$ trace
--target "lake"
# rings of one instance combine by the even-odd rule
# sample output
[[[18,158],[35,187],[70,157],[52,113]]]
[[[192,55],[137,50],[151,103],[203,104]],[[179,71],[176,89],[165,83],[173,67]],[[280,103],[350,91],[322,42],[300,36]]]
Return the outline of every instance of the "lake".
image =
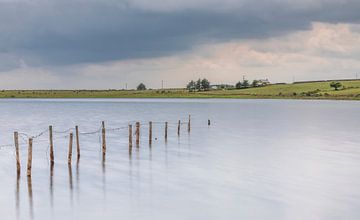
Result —
[[[4,145],[0,151],[0,209],[3,219],[197,219],[360,219],[360,102],[351,101],[252,100],[188,99],[2,99],[0,103],[0,145]],[[75,125],[79,125],[81,155],[80,162],[76,161],[76,146],[74,141],[72,166],[67,165],[69,132]],[[139,148],[134,145],[130,154],[128,144],[128,123],[133,125],[137,121],[141,122],[141,136]],[[45,133],[34,140],[33,146],[32,179],[26,177],[27,147],[27,136]],[[20,131],[21,178],[17,179],[13,131]],[[52,171],[49,161],[49,135],[47,129],[50,124],[54,127],[55,164]],[[106,161],[102,162],[100,122],[105,120],[106,134]],[[153,121],[153,141],[150,147],[148,141],[148,121]],[[168,140],[164,140],[164,121],[169,121]],[[191,132],[187,132],[187,121],[191,113]],[[182,120],[180,136],[177,135],[177,121]]]

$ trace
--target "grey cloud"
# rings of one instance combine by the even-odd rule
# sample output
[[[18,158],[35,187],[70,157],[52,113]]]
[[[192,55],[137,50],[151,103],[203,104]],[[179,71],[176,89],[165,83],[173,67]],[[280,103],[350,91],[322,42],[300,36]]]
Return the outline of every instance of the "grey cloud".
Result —
[[[267,38],[309,28],[312,21],[360,23],[360,2],[354,0],[342,1],[325,1],[317,0],[318,4],[299,1],[295,2],[274,0],[266,1],[225,1],[227,7],[219,5],[218,9],[213,6],[221,3],[214,0],[209,1],[209,5],[203,0],[203,6],[186,1],[179,5],[172,5],[167,8],[161,7],[161,1],[157,1],[150,7],[142,1],[96,1],[65,0],[61,1],[36,1],[0,2],[0,55],[11,54],[12,60],[6,59],[0,62],[0,69],[18,65],[18,61],[22,59],[31,66],[50,65],[57,66],[93,62],[99,62],[132,58],[158,57],[181,52],[191,49],[195,45],[211,42],[220,42],[235,39]]]

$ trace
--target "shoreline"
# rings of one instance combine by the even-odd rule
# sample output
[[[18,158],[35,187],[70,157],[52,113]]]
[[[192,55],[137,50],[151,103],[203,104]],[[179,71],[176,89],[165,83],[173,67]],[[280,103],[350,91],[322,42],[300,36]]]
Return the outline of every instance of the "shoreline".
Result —
[[[322,100],[345,101],[360,101],[360,97],[346,97],[348,96],[342,97],[337,96],[335,97],[302,97],[280,96],[282,97],[276,96],[255,96],[251,95],[247,96],[235,96],[231,95],[227,96],[139,96],[133,95],[135,96],[95,96],[97,97],[91,96],[34,96],[30,96],[22,97],[24,96],[7,97],[1,96],[0,100],[5,100],[28,99],[165,99],[205,99],[203,100],[210,99],[232,99],[236,100],[238,99],[247,100],[252,99],[257,100],[255,99],[262,100]]]
[[[183,88],[150,89],[140,91],[136,90],[98,89],[99,90],[91,89],[64,89],[50,90],[52,89],[26,90],[0,90],[0,99],[33,98],[53,99],[62,98],[101,98],[105,99],[109,98],[155,98],[164,99],[168,98],[175,99],[197,99],[279,99],[302,100],[360,100],[360,80],[354,80],[350,81],[342,81],[342,87],[336,90],[330,87],[330,82],[313,82],[286,84],[274,84],[266,86],[237,89],[222,89],[203,91],[190,92]]]

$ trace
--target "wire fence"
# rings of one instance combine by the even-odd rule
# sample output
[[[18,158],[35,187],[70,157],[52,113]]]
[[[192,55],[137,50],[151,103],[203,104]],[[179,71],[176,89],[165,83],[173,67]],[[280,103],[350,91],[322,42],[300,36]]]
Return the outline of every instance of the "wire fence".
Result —
[[[31,135],[27,133],[22,132],[18,132],[19,138],[19,146],[23,146],[28,144],[28,140],[31,138],[35,144],[36,143],[49,142],[49,139],[41,139],[45,135],[49,135],[49,128],[34,135]],[[70,133],[74,133],[76,127],[63,130],[52,130],[53,136],[53,141],[58,140],[64,138],[69,138]],[[149,122],[139,121],[132,121],[127,124],[127,126],[105,128],[106,133],[120,131],[129,129],[129,125],[131,125],[136,122],[140,123],[141,127],[149,127]],[[182,125],[188,125],[189,122],[182,122],[180,121],[176,122],[156,121],[152,121],[152,125],[160,125],[162,124],[170,128],[175,128]],[[80,136],[99,135],[99,142],[101,138],[102,127],[101,125],[98,129],[90,131],[79,131],[78,134]],[[0,150],[8,148],[15,148],[15,144],[13,143],[6,144],[0,145]],[[136,136],[136,129],[133,129],[133,136]]]

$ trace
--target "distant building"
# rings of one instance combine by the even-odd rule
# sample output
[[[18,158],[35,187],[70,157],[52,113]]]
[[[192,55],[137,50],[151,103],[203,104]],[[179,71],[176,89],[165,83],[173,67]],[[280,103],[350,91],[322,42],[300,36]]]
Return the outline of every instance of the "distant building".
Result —
[[[213,84],[215,85],[210,85],[210,89],[214,90],[225,89],[230,89],[235,88],[234,85],[224,84]]]
[[[260,87],[261,86],[266,86],[270,84],[270,81],[267,79],[259,79],[258,81],[260,82],[258,83]]]

